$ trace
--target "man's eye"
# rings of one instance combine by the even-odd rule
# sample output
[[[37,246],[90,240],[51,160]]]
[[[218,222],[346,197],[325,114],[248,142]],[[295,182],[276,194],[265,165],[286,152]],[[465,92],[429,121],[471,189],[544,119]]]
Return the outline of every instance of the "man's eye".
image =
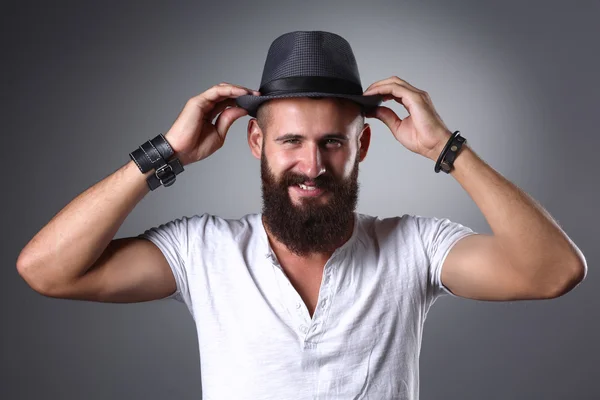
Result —
[[[288,139],[284,141],[284,143],[289,144],[295,144],[299,143],[299,139]]]
[[[326,145],[330,146],[337,147],[341,146],[341,141],[334,139],[327,139],[326,141]]]

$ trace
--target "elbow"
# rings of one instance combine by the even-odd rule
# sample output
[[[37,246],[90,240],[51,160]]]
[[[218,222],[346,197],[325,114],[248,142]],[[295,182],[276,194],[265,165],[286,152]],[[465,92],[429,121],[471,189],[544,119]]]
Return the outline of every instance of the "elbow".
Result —
[[[40,294],[46,294],[46,286],[42,285],[39,279],[34,279],[34,274],[31,272],[29,267],[21,264],[17,264],[17,271],[20,277],[24,280],[26,284],[36,292]]]
[[[556,298],[564,295],[568,293],[577,287],[580,283],[584,281],[587,275],[587,270],[588,270],[586,261],[582,258],[581,262],[571,264],[569,268],[564,269],[569,271],[559,280],[559,283],[554,286],[548,293],[547,298]]]
[[[45,296],[48,296],[50,291],[46,280],[41,278],[40,269],[39,265],[29,261],[21,254],[17,260],[16,267],[18,273],[20,277],[24,280],[26,284],[36,292]]]
[[[26,264],[21,261],[17,261],[17,271],[20,277],[24,280],[27,285],[35,291],[41,294],[45,293],[45,288],[40,284],[39,279],[34,279],[35,274],[32,270],[33,268],[30,264]]]
[[[17,259],[16,266],[17,271],[19,275],[31,288],[34,283],[31,278],[32,273],[31,272],[32,269],[31,264],[28,260],[23,251],[19,255]]]

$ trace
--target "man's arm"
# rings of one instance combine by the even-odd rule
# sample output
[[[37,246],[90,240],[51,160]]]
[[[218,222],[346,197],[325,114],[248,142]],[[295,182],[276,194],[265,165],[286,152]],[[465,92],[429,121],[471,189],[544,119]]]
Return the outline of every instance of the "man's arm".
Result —
[[[142,174],[133,161],[129,161],[125,166],[79,195],[62,210],[25,246],[17,260],[17,269],[25,281],[35,290],[47,296],[110,302],[138,302],[166,297],[177,289],[175,278],[166,259],[158,247],[149,241],[142,238],[112,239],[126,217],[149,191],[146,179],[154,170]],[[183,165],[188,165],[206,158],[222,147],[227,133],[233,122],[248,113],[245,109],[234,107],[236,97],[258,92],[244,87],[223,82],[188,100],[175,122],[165,136],[175,155]]]
[[[472,235],[459,240],[452,248],[442,266],[441,279],[443,284],[458,296],[482,300],[512,300],[557,297],[567,292],[584,279],[587,272],[586,260],[581,252],[546,211],[530,197],[482,161],[465,143],[454,163],[455,168],[451,173],[480,208],[492,229],[494,235]],[[388,126],[396,139],[406,148],[435,162],[452,135],[435,109],[428,93],[415,87],[397,76],[374,82],[362,95],[383,95],[385,99],[393,99],[403,105],[411,116],[401,119],[389,108],[381,106],[369,111],[365,116],[380,119]]]
[[[143,239],[133,238],[113,239],[126,217],[149,191],[146,179],[152,171],[142,174],[133,161],[129,161],[126,165],[80,194],[65,207],[41,230],[37,233],[21,252],[17,261],[17,269],[24,280],[36,291],[46,296],[95,301],[120,302],[135,302],[165,297],[176,290],[175,279],[165,258],[155,245]]]
[[[450,173],[468,193],[482,212],[493,231],[493,235],[476,234],[468,236],[458,241],[449,252],[442,267],[441,282],[457,296],[480,300],[514,300],[554,298],[565,294],[585,278],[587,271],[586,261],[582,253],[553,219],[537,202],[489,166],[465,143],[454,163],[454,168]],[[429,158],[435,162],[442,149],[436,149]]]

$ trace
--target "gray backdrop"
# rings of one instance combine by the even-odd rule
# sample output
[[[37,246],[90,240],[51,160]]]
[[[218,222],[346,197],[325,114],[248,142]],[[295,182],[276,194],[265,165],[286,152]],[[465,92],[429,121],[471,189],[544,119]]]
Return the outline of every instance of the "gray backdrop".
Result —
[[[70,200],[126,163],[130,151],[171,126],[187,99],[224,80],[258,89],[267,48],[275,37],[292,30],[327,30],[343,35],[352,45],[358,61],[364,88],[377,80],[396,75],[429,92],[440,115],[452,130],[459,129],[486,162],[538,200],[555,218],[585,254],[590,269],[586,281],[566,296],[553,300],[493,303],[445,297],[437,301],[428,316],[421,354],[421,399],[598,399],[599,324],[595,322],[598,278],[594,271],[600,256],[598,241],[598,151],[600,1],[442,1],[375,2],[221,2],[63,2],[52,4],[2,3],[2,115],[4,151],[2,200],[1,337],[0,399],[161,399],[165,398],[196,399],[201,397],[199,360],[194,323],[183,304],[168,300],[137,304],[106,304],[45,298],[29,288],[14,268],[21,248]],[[451,175],[433,173],[433,162],[403,148],[380,121],[369,120],[374,130],[370,152],[361,167],[359,211],[384,217],[406,213],[450,218],[483,233],[492,233],[479,209]],[[149,193],[126,220],[116,237],[132,236],[172,218],[206,212],[232,218],[261,210],[259,162],[251,156],[246,140],[247,116],[234,123],[224,147],[207,160],[187,167],[174,186]],[[398,104],[391,107],[405,117]]]

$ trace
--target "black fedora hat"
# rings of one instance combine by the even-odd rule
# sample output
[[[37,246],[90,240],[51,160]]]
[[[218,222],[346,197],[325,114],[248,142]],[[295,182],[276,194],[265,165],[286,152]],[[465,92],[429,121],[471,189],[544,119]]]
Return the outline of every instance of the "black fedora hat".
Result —
[[[264,67],[259,91],[261,96],[245,95],[236,98],[237,105],[247,110],[250,116],[255,117],[259,106],[266,101],[279,98],[300,97],[333,97],[349,99],[361,105],[366,112],[380,105],[384,97],[378,95],[364,96],[357,65],[351,46],[346,40],[337,34],[321,31],[296,31],[281,35],[273,41],[269,49]]]

